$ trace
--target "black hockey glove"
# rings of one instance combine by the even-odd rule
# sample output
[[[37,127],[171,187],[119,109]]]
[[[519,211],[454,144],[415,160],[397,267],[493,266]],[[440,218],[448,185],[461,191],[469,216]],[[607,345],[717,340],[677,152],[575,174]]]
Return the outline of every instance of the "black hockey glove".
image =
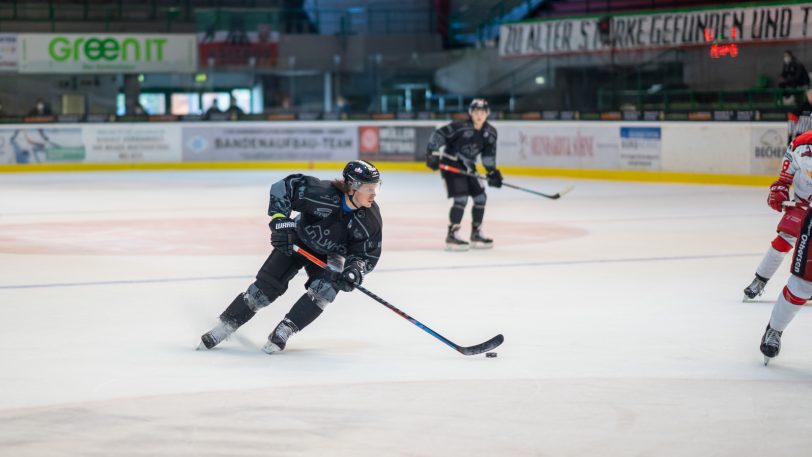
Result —
[[[428,168],[435,171],[439,169],[440,161],[440,156],[438,151],[428,151],[426,154],[426,164]]]
[[[341,290],[346,292],[350,292],[355,289],[355,287],[361,284],[363,280],[363,266],[358,262],[350,262],[344,269],[336,282],[336,286]]]
[[[296,223],[292,219],[280,215],[273,218],[269,224],[271,231],[271,242],[272,246],[285,254],[291,256],[293,252],[294,236],[296,228]]]
[[[503,178],[501,173],[498,169],[494,169],[487,172],[487,184],[492,187],[499,188],[502,186]]]

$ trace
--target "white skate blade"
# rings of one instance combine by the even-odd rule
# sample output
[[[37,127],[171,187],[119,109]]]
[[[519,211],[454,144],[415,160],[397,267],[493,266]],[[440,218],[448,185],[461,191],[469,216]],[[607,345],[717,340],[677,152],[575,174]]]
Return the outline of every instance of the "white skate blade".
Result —
[[[262,351],[268,354],[274,354],[274,353],[282,351],[282,349],[274,343],[273,343],[269,341],[261,348],[263,350]]]
[[[472,241],[470,245],[472,249],[492,249],[494,243],[487,243],[476,241]]]
[[[764,356],[764,363],[763,361],[764,366],[767,366],[769,363],[771,359],[771,358]]]
[[[458,245],[446,244],[445,250],[448,251],[455,252],[459,252],[468,251],[469,249],[469,245]]]
[[[201,340],[196,347],[195,350],[198,351],[203,350],[207,350],[204,343]]]

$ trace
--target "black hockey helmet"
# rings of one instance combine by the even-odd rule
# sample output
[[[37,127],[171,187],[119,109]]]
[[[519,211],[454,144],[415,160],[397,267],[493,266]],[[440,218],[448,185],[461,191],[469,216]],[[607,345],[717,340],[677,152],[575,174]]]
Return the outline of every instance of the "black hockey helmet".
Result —
[[[342,174],[345,182],[350,185],[350,189],[357,190],[364,184],[377,184],[381,183],[380,173],[374,165],[366,161],[360,160],[354,160],[347,163],[345,166]]]
[[[469,106],[469,114],[475,110],[483,110],[490,113],[489,103],[483,98],[477,98],[473,99]]]

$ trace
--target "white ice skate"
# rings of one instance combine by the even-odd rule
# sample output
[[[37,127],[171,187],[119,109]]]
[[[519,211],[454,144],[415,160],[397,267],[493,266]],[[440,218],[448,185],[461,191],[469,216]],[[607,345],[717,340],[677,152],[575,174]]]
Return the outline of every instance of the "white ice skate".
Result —
[[[763,294],[766,284],[768,280],[758,275],[756,275],[751,284],[746,287],[743,292],[744,292],[743,302],[748,302],[753,300],[757,297]]]
[[[469,250],[470,246],[468,242],[458,238],[457,233],[461,227],[457,224],[449,225],[446,241],[446,251],[465,251]]]
[[[470,240],[471,247],[474,249],[489,249],[493,248],[493,239],[487,238],[482,232],[481,228],[477,227],[472,229]]]
[[[211,349],[221,342],[228,339],[232,333],[237,329],[232,326],[221,321],[213,328],[213,329],[201,336],[201,340],[196,349],[198,350],[207,349]]]
[[[764,357],[764,365],[767,366],[771,359],[777,356],[780,352],[782,332],[772,329],[769,323],[761,340],[760,349]]]
[[[287,340],[290,336],[298,331],[297,327],[293,322],[286,318],[281,321],[270,335],[262,349],[266,354],[271,354],[285,350]]]

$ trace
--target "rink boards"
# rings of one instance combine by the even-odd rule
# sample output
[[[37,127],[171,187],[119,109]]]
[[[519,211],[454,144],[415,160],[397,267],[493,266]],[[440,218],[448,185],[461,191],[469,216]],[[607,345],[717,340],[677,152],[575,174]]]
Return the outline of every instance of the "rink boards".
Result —
[[[249,122],[104,123],[62,124],[12,124],[0,126],[0,171],[50,171],[140,169],[242,169],[287,168],[333,169],[336,165],[357,158],[369,160],[387,170],[428,171],[421,163],[428,137],[446,121]],[[779,168],[786,144],[787,126],[783,123],[751,122],[729,122],[493,121],[498,131],[497,157],[500,168],[510,174],[646,181],[688,182],[730,184],[766,184]]]

